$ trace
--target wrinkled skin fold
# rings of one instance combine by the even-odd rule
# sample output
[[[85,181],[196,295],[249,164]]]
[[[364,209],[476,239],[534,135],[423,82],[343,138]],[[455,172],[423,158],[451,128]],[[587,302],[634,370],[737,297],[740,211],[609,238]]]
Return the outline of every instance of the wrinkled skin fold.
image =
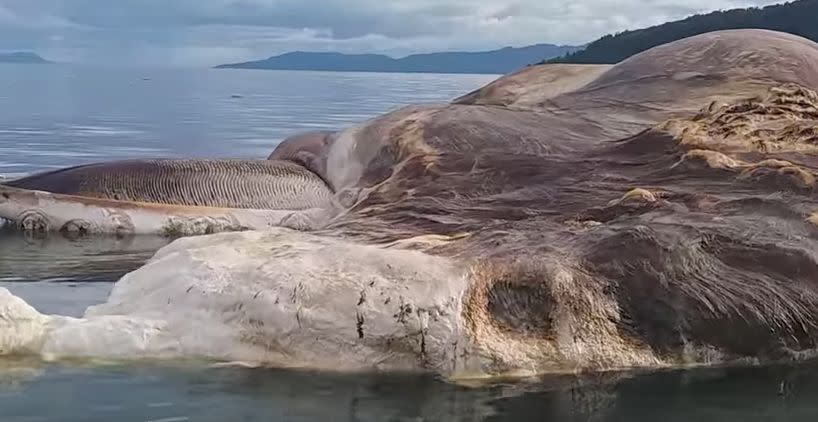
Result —
[[[173,318],[173,309],[206,309],[206,322],[235,353],[216,353],[198,344],[182,351],[161,348],[163,341],[138,346],[142,354],[192,354],[227,360],[250,360],[281,365],[323,366],[339,361],[338,369],[416,369],[433,371],[452,377],[801,359],[813,357],[818,339],[818,209],[815,181],[818,159],[818,45],[799,37],[759,29],[704,34],[655,48],[613,66],[533,66],[443,106],[410,106],[335,134],[309,134],[286,141],[270,158],[295,160],[329,185],[343,208],[310,234],[284,231],[187,239],[164,250],[150,263],[117,286],[111,300],[69,328],[82,332],[123,317],[157,335],[173,338],[191,328]],[[151,277],[167,268],[178,268],[152,300],[137,295],[140,287],[152,292]],[[70,343],[63,355],[97,356],[100,351],[86,344]],[[60,333],[46,330],[49,353],[60,354]],[[37,351],[42,335],[17,348]],[[222,257],[252,255],[244,263]]]

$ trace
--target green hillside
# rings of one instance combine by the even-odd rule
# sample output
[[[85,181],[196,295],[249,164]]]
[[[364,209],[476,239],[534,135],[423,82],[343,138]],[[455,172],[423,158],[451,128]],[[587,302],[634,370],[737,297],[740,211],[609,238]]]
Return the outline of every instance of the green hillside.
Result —
[[[818,42],[818,0],[800,0],[788,3],[758,8],[737,9],[714,12],[639,30],[627,31],[612,35],[607,35],[589,44],[585,49],[546,61],[548,63],[600,64],[613,64],[653,47],[699,34],[718,30],[755,28],[773,30],[795,34]]]

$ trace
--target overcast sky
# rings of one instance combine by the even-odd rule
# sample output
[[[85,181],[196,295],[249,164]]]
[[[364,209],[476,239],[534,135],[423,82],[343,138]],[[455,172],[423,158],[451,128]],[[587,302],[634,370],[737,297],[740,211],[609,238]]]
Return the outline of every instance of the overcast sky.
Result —
[[[31,50],[53,60],[92,63],[110,63],[122,65],[181,65],[202,66],[259,58],[294,50],[386,53],[395,56],[418,52],[446,50],[477,50],[538,43],[583,44],[607,33],[647,26],[705,11],[779,3],[775,0],[393,0],[0,0],[0,51]]]

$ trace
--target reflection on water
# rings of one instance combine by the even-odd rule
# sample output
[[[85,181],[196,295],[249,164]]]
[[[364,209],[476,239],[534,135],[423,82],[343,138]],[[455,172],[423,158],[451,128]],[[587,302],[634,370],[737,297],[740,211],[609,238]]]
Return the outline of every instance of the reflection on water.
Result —
[[[56,235],[41,238],[26,236],[10,229],[0,230],[0,282],[29,281],[114,281],[124,274],[137,268],[141,265],[160,248],[168,243],[167,239],[150,236],[134,236],[119,238],[109,236],[89,237],[70,239]]]
[[[494,401],[493,406],[499,414],[488,420],[619,421],[639,422],[644,421],[722,421],[726,422],[765,421],[815,421],[818,413],[818,364],[813,363],[797,366],[774,366],[762,368],[716,368],[641,375],[615,382],[545,391],[530,391],[519,396]]]
[[[640,375],[608,374],[586,377],[562,376],[521,382],[465,387],[444,383],[432,377],[415,375],[329,374],[280,370],[209,368],[193,363],[162,366],[143,364],[126,367],[63,367],[24,362],[7,362],[0,369],[0,421],[33,421],[342,421],[621,421],[625,422],[656,421],[814,421],[818,410],[818,366],[708,369]]]
[[[27,236],[13,230],[0,228],[0,287],[4,287],[33,306],[42,313],[64,315],[77,317],[82,316],[86,308],[105,301],[113,287],[113,283],[127,273],[140,267],[160,248],[171,240],[150,236],[134,236],[120,238],[105,236],[71,239],[54,235],[42,238]]]

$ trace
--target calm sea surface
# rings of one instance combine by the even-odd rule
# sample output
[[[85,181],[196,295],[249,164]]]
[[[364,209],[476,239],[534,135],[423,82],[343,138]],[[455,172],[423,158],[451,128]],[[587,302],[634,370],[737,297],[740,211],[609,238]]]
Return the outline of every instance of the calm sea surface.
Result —
[[[0,422],[39,421],[142,421],[165,422],[198,421],[524,421],[818,421],[818,365],[728,368],[646,374],[608,374],[589,377],[559,377],[475,386],[453,386],[427,376],[393,375],[344,375],[275,370],[212,368],[191,362],[113,366],[43,363],[36,360],[0,357]],[[62,66],[0,65],[0,175],[12,177],[37,171],[97,161],[142,157],[204,157],[265,158],[282,138],[301,131],[341,128],[406,104],[446,101],[489,82],[494,76],[466,75],[370,74],[220,70],[117,70]],[[38,240],[0,231],[0,284],[44,312],[80,316],[88,305],[104,301],[116,279],[145,262],[165,241],[156,238],[67,240],[59,238]]]

